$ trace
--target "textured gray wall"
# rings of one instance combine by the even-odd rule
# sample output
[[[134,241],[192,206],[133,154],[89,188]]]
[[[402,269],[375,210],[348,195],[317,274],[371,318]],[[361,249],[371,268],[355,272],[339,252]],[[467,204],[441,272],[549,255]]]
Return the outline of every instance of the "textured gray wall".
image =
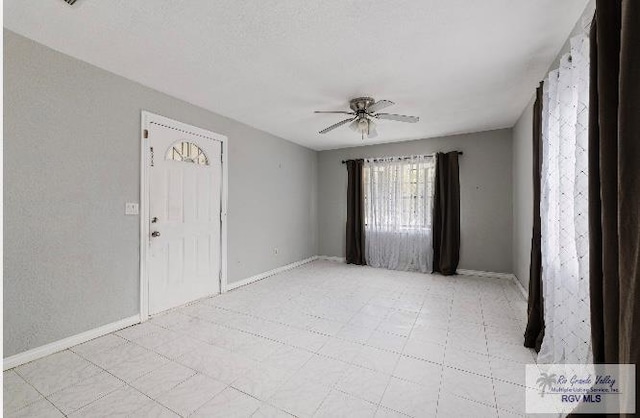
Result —
[[[459,268],[495,272],[512,272],[512,168],[511,129],[498,130],[430,139],[339,149],[319,152],[318,163],[318,229],[320,233],[319,255],[344,257],[345,246],[346,198],[347,175],[345,166],[340,161],[349,158],[425,154],[441,151],[461,150],[465,153],[460,158],[461,205],[461,258]]]
[[[530,256],[533,219],[533,167],[532,156],[533,148],[532,141],[533,109],[534,97],[527,106],[513,129],[513,220],[514,224],[513,231],[513,259],[514,273],[523,286],[528,290]]]
[[[139,310],[139,218],[124,215],[124,203],[139,201],[140,146],[140,112],[144,109],[229,136],[229,190],[228,245],[229,281],[233,282],[316,254],[318,241],[316,215],[317,153],[313,151],[212,113],[54,51],[9,31],[4,30],[4,228],[4,355],[8,356],[137,314]]]

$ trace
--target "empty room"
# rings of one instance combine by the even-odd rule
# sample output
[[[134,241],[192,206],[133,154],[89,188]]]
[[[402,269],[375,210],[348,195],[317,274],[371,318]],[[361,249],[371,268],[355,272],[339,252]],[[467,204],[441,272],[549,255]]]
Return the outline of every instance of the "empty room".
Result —
[[[638,392],[636,363],[640,362],[640,0],[472,0],[328,1],[3,0],[2,257],[3,417],[413,417],[636,416]]]

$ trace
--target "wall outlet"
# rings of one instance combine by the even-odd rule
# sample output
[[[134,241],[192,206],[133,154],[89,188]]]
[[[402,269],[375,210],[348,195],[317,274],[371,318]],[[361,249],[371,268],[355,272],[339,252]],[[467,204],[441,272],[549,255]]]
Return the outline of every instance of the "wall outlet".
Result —
[[[138,215],[139,213],[139,204],[137,203],[128,202],[126,203],[125,204],[125,215]]]

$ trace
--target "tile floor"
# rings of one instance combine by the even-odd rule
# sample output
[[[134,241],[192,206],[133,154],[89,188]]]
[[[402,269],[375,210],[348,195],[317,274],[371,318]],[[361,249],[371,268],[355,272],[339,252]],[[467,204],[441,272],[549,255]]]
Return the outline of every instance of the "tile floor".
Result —
[[[535,362],[532,352],[521,346],[526,304],[514,284],[506,280],[465,276],[445,277],[352,266],[328,261],[317,261],[233,291],[188,305],[134,326],[4,372],[4,416],[9,417],[90,417],[113,416],[155,417],[433,417],[510,417],[524,415],[524,364]]]

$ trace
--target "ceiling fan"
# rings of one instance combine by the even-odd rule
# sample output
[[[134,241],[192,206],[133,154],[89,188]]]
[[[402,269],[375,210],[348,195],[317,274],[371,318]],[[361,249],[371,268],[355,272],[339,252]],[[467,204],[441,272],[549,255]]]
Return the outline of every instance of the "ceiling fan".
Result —
[[[348,123],[350,128],[355,131],[360,133],[363,140],[365,137],[372,138],[377,136],[376,125],[373,119],[380,119],[397,121],[402,122],[415,123],[419,121],[419,117],[387,113],[375,113],[396,103],[387,100],[380,100],[376,102],[372,97],[361,97],[350,100],[350,107],[352,111],[316,111],[313,113],[342,114],[351,115],[346,119],[319,131],[320,134],[324,134]]]

